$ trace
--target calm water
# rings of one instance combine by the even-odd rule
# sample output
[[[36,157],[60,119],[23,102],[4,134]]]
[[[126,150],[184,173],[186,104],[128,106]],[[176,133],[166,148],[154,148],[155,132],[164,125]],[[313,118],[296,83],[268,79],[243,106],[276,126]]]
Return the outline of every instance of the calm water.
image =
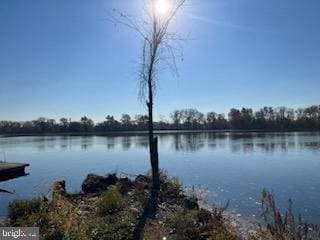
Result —
[[[259,215],[261,189],[266,188],[275,193],[281,207],[286,207],[288,198],[293,199],[295,211],[300,213],[309,221],[320,224],[320,133],[307,133],[194,133],[164,134],[159,137],[160,166],[168,170],[169,174],[179,177],[187,187],[199,184],[208,189],[208,201],[220,204],[231,201],[230,210],[240,214],[244,217],[255,215]],[[16,199],[27,199],[40,194],[46,194],[53,180],[66,179],[69,191],[78,191],[81,187],[81,183],[88,173],[94,172],[101,174],[114,171],[134,174],[145,173],[149,168],[147,145],[147,140],[146,136],[90,137],[61,137],[22,137],[0,138],[0,151],[5,150],[7,161],[30,163],[28,171],[31,175],[0,183],[0,188],[16,192],[14,195],[0,193],[0,216],[6,216],[8,203]]]

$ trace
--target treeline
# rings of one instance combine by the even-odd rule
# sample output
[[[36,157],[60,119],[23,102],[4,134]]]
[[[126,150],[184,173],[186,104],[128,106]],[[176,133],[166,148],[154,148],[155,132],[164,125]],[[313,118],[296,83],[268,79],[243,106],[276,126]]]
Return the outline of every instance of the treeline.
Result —
[[[195,109],[188,109],[176,110],[171,113],[168,120],[162,120],[155,123],[155,129],[160,130],[226,130],[241,129],[252,130],[256,129],[275,130],[320,130],[320,105],[296,109],[281,107],[278,108],[266,107],[254,112],[251,108],[231,109],[227,117],[223,114],[218,114],[214,112],[203,113]],[[85,116],[78,121],[73,121],[67,118],[62,118],[58,121],[41,117],[36,120],[20,122],[10,121],[0,121],[0,134],[47,133],[69,133],[121,131],[140,131],[147,130],[148,119],[146,115],[137,115],[133,117],[127,114],[123,114],[119,121],[109,114],[104,121],[95,124],[93,120]]]

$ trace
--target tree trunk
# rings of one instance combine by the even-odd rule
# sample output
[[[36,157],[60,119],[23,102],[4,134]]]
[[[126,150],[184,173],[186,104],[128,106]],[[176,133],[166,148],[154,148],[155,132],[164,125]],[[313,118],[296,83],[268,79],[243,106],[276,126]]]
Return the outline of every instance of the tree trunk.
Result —
[[[148,122],[149,142],[149,148],[150,160],[152,171],[153,195],[154,194],[155,194],[159,191],[160,187],[159,173],[158,152],[158,139],[154,138],[153,117],[153,95],[151,81],[148,82],[149,94],[149,101],[147,102],[148,112]]]
[[[153,192],[157,193],[160,189],[159,169],[158,149],[158,139],[159,138],[155,137],[153,139],[153,152],[152,157],[153,165],[152,169],[153,167],[153,187],[155,191]]]

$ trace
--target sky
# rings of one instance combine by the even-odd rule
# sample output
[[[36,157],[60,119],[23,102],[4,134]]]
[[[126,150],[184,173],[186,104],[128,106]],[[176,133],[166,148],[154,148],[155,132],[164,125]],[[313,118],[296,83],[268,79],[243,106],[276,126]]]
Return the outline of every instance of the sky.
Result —
[[[156,93],[155,104],[155,113],[157,119],[175,109],[194,108],[204,112],[211,111],[226,113],[232,108],[250,107],[256,110],[264,106],[305,107],[314,104],[320,104],[320,29],[320,0],[315,0],[189,0],[183,10],[177,17],[170,30],[189,36],[189,40],[183,43],[183,58],[176,59],[179,72],[179,77],[172,76],[168,71],[163,70],[159,76],[159,87]],[[138,98],[137,70],[141,47],[141,43],[133,31],[122,26],[116,26],[107,20],[113,13],[112,8],[134,16],[140,16],[143,9],[143,0],[0,0],[0,120],[31,120],[39,117],[56,118],[67,117],[76,120],[85,115],[97,121],[101,121],[109,114],[119,118],[123,112],[133,115],[146,113],[146,107]]]

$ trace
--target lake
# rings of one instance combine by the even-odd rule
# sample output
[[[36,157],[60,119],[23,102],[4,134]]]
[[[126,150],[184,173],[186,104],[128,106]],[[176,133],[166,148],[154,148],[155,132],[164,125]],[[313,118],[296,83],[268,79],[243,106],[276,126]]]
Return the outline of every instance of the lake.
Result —
[[[200,185],[202,189],[207,189],[208,203],[224,204],[230,199],[229,210],[246,218],[260,215],[261,189],[266,188],[274,193],[281,208],[287,208],[289,199],[293,199],[295,213],[300,213],[307,221],[320,224],[320,132],[242,133],[226,133],[202,132],[200,133],[168,133],[159,135],[159,149],[160,167],[166,169],[170,175],[176,176],[188,187]],[[88,173],[104,174],[111,172],[135,174],[146,173],[149,168],[147,136],[139,135],[129,136],[37,136],[0,138],[0,161],[4,151],[7,161],[29,163],[27,171],[30,175],[0,183],[0,188],[16,192],[12,195],[0,192],[0,216],[6,216],[8,203],[16,199],[29,199],[40,194],[47,194],[52,182],[56,180],[66,180],[68,190],[73,192],[81,190],[81,184]]]

